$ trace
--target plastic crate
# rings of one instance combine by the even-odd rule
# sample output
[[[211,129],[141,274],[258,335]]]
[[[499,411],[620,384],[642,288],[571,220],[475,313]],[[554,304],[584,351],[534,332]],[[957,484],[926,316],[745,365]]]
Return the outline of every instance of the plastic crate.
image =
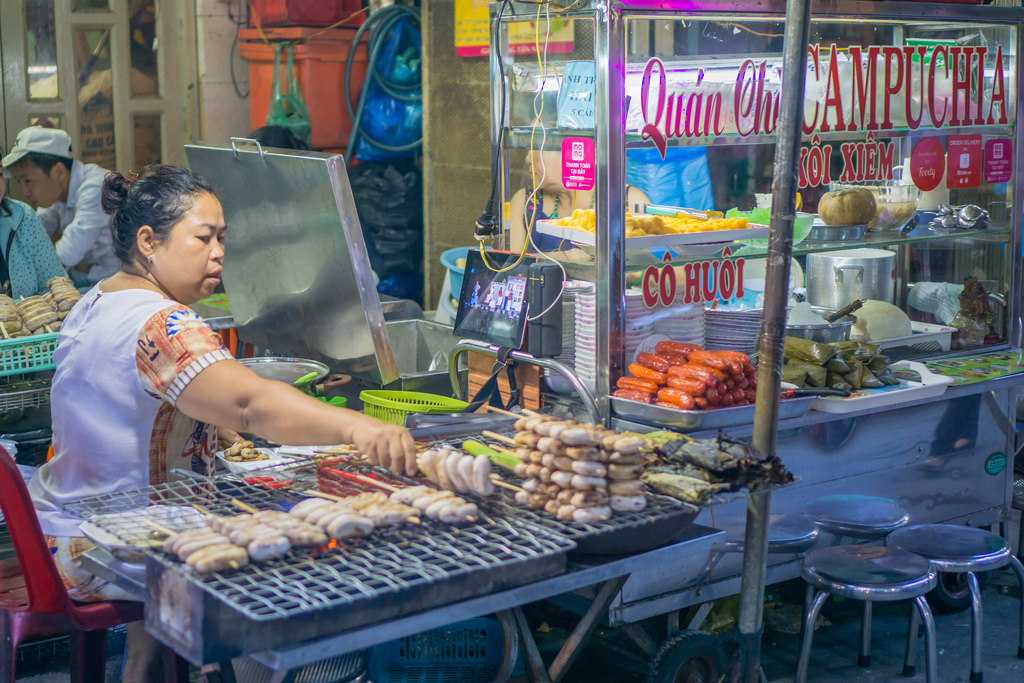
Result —
[[[406,415],[413,414],[444,414],[457,413],[466,409],[469,404],[463,401],[429,393],[380,390],[367,390],[360,393],[360,399],[364,405],[364,414],[391,424],[404,425]]]
[[[460,298],[464,276],[465,266],[458,265],[458,259],[467,259],[470,247],[456,247],[443,252],[440,258],[442,265],[447,269],[451,293],[452,297],[457,300]]]
[[[55,368],[53,357],[58,344],[58,332],[6,340],[0,340],[0,377],[7,377],[51,370]]]
[[[488,683],[493,680],[501,665],[504,647],[502,629],[497,619],[480,617],[472,619],[379,645],[370,649],[368,657],[368,678],[376,683]]]

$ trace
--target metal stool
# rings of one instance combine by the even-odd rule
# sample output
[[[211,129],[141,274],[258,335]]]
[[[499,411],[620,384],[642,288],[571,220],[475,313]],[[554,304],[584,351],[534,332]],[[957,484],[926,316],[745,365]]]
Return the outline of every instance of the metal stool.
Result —
[[[832,534],[841,542],[844,537],[860,540],[881,540],[896,530],[907,525],[910,519],[909,514],[897,501],[887,498],[854,494],[843,494],[823,497],[811,502],[805,509],[805,514],[814,520],[822,531]],[[861,648],[858,658],[858,666],[865,667],[871,666],[872,602],[866,599],[864,606],[861,634]],[[805,601],[805,615],[810,606],[814,589],[809,584]]]
[[[906,600],[913,600],[926,629],[927,662],[927,683],[938,683],[934,620],[924,595],[935,587],[938,575],[927,559],[899,549],[864,545],[847,545],[812,550],[805,558],[802,570],[803,579],[817,591],[805,619],[796,683],[805,683],[813,638],[813,626],[826,600],[832,594],[866,602],[877,601],[886,602]]]
[[[887,537],[887,546],[924,556],[939,573],[965,573],[967,577],[971,598],[972,631],[970,680],[975,683],[982,681],[982,604],[979,586],[975,573],[999,569],[1009,564],[1013,569],[1024,592],[1024,567],[1018,559],[1011,554],[1009,546],[1001,536],[983,530],[966,526],[945,524],[914,525],[897,531]],[[916,615],[912,613],[908,638],[904,675],[913,676],[915,669],[916,639],[918,627]],[[1024,594],[1020,603],[1020,619],[1017,658],[1024,658]]]

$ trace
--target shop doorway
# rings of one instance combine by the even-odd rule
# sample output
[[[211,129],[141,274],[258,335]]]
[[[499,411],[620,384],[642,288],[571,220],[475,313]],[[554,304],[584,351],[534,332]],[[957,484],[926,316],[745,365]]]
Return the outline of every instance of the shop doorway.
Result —
[[[184,163],[183,145],[193,127],[196,110],[194,80],[195,68],[194,33],[194,3],[169,0],[4,0],[0,5],[0,64],[3,76],[0,97],[0,148],[9,149],[19,129],[32,124],[49,125],[67,130],[72,137],[75,154],[79,159],[124,172],[153,162]]]

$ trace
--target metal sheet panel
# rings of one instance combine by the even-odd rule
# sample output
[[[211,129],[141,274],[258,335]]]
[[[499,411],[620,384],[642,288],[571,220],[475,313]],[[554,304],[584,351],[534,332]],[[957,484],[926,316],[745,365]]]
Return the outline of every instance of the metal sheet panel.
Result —
[[[314,152],[268,149],[233,143],[229,147],[186,145],[189,167],[211,180],[223,205],[229,232],[223,279],[235,319],[247,339],[280,353],[323,360],[334,368],[371,376],[385,384],[398,378],[398,371],[385,329],[383,313],[342,156]]]

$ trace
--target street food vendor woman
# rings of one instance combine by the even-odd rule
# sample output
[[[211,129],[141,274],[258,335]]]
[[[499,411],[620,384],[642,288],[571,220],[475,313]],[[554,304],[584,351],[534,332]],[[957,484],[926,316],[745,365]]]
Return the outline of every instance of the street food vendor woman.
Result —
[[[171,469],[209,466],[217,442],[215,425],[282,443],[316,445],[352,443],[373,461],[412,473],[416,470],[414,442],[406,430],[313,399],[284,383],[263,379],[233,359],[214,332],[187,306],[212,293],[221,280],[226,229],[222,208],[207,181],[185,169],[166,165],[148,168],[139,178],[110,173],[103,184],[103,207],[111,214],[115,251],[122,264],[120,271],[91,289],[69,314],[61,331],[52,388],[54,459],[40,468],[29,486],[40,521],[71,596],[78,600],[124,599],[117,589],[83,570],[76,559],[87,545],[75,519],[62,511],[62,506],[82,498],[142,487],[163,481]]]

